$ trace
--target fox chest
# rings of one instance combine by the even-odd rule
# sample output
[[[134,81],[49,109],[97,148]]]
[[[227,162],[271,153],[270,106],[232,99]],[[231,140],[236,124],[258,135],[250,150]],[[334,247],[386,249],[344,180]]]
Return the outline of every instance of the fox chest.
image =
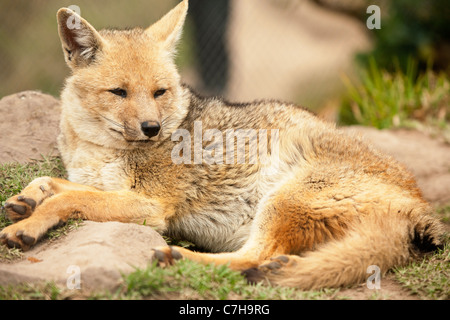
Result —
[[[94,154],[83,152],[75,153],[70,162],[66,166],[69,180],[78,183],[95,187],[105,191],[110,191],[128,189],[130,184],[129,179],[126,174],[124,163],[121,159],[101,152],[97,152]]]

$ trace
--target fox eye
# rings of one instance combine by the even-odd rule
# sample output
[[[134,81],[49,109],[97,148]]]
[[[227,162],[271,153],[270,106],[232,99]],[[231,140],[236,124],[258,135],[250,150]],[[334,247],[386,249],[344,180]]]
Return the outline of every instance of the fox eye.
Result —
[[[126,98],[127,96],[127,91],[123,89],[119,88],[114,88],[116,89],[107,90],[110,92],[114,94],[123,98]]]
[[[156,91],[155,90],[154,97],[155,98],[157,98],[163,95],[164,95],[167,90],[165,89],[160,89]]]

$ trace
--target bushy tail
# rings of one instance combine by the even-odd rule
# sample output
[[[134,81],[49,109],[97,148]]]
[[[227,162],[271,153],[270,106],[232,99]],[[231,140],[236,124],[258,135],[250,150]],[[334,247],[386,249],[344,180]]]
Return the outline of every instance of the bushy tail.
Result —
[[[316,289],[326,287],[339,287],[364,282],[372,274],[373,270],[368,273],[368,266],[378,266],[382,274],[395,266],[400,266],[405,264],[420,251],[432,251],[441,245],[440,238],[443,232],[440,222],[427,214],[416,214],[413,210],[404,214],[375,214],[365,218],[363,222],[349,232],[345,237],[338,241],[333,241],[324,245],[317,250],[307,253],[294,263],[283,268],[281,273],[269,275],[268,279],[274,284],[297,287],[304,289]]]

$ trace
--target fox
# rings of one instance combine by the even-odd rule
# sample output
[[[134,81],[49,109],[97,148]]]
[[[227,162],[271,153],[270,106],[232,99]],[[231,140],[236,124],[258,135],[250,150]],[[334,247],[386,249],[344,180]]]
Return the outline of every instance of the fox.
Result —
[[[275,285],[297,287],[305,290],[356,285],[367,279],[368,266],[377,266],[383,274],[395,267],[404,265],[422,253],[432,251],[442,246],[443,228],[432,207],[423,197],[412,174],[393,158],[378,151],[359,136],[344,131],[296,104],[274,100],[262,100],[246,103],[232,103],[220,97],[204,97],[183,83],[175,62],[175,56],[188,10],[188,0],[183,0],[160,19],[147,28],[97,30],[81,16],[65,7],[57,11],[57,24],[65,61],[71,71],[61,92],[60,134],[57,139],[59,152],[67,172],[67,178],[37,177],[19,193],[7,200],[4,206],[7,216],[13,223],[2,230],[0,236],[2,244],[27,250],[33,247],[49,229],[73,219],[83,219],[101,222],[114,221],[144,224],[173,239],[187,240],[195,245],[195,250],[174,245],[150,248],[158,264],[163,267],[185,258],[203,264],[225,265],[244,274],[250,282],[266,281]],[[196,156],[194,142],[200,143],[200,153],[213,149],[218,159],[227,152],[238,151],[236,139],[222,149],[225,133],[231,130],[267,130],[267,151],[263,161],[249,162],[249,155],[240,163],[232,152],[229,162],[188,161]],[[201,123],[201,138],[184,141],[186,148],[180,148],[180,139],[173,139],[177,131],[195,135],[196,123]],[[252,146],[248,138],[244,151],[248,153]],[[213,129],[215,140],[206,133]]]

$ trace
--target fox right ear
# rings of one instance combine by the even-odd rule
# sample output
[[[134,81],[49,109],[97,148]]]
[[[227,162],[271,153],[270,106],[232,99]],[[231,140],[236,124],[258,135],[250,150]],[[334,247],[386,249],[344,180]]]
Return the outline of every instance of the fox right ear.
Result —
[[[175,47],[181,35],[185,19],[187,14],[188,8],[188,0],[183,0],[174,8],[168,13],[155,23],[146,29],[146,33],[150,34],[153,37],[159,42],[162,43],[166,50],[172,53],[175,49]]]
[[[72,10],[65,8],[61,8],[57,13],[58,29],[66,62],[71,69],[89,65],[95,58],[95,56],[101,49],[103,45],[103,40],[99,33],[84,19]]]

